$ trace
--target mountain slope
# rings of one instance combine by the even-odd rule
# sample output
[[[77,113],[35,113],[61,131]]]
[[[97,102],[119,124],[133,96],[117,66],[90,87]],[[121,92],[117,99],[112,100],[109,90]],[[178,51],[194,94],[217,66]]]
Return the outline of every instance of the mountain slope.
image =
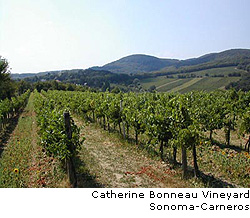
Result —
[[[78,84],[86,84],[91,87],[96,87],[100,88],[104,86],[108,86],[114,84],[124,85],[126,88],[131,84],[133,85],[134,78],[143,82],[146,79],[155,78],[156,82],[158,82],[158,77],[165,76],[169,78],[182,78],[226,76],[224,77],[239,77],[235,80],[229,79],[235,84],[228,84],[228,80],[220,86],[232,86],[236,88],[244,88],[246,79],[249,84],[250,62],[250,49],[232,49],[223,52],[207,54],[199,57],[185,60],[169,59],[163,59],[147,55],[139,55],[141,54],[127,56],[111,63],[107,64],[102,67],[95,67],[85,70],[81,69],[44,72],[36,74],[25,74],[27,75],[19,74],[11,74],[12,78],[19,78],[23,79],[24,77],[33,76],[30,78],[25,79],[31,82],[57,80],[64,82]],[[150,86],[157,85],[152,81]],[[241,79],[240,83],[237,82]]]
[[[197,58],[188,59],[186,60],[182,60],[180,63],[181,66],[186,66],[193,65],[202,64],[210,62],[229,62],[229,61],[237,63],[246,58],[250,58],[250,49],[232,49],[217,53],[212,53],[201,56]]]
[[[248,49],[232,49],[230,50],[225,51],[218,53],[213,53],[205,55],[202,56],[198,58],[194,58],[180,61],[177,65],[163,68],[160,70],[152,72],[157,75],[179,74],[180,73],[192,73],[198,71],[224,67],[238,67],[236,68],[247,70],[243,67],[250,63],[250,50]],[[244,66],[239,66],[243,64]]]
[[[55,75],[60,73],[62,71],[45,71],[47,72],[33,73],[25,73],[17,74],[19,73],[13,74],[11,74],[12,79],[22,79],[32,77],[38,76],[36,77],[44,76],[48,74],[55,74]]]
[[[232,49],[221,52],[217,53],[212,53],[201,56],[197,58],[193,58],[184,60],[170,59],[166,59],[158,58],[153,56],[145,55],[131,55],[105,65],[101,67],[95,67],[91,69],[100,70],[107,70],[116,73],[133,74],[155,72],[173,72],[177,71],[182,70],[182,68],[188,69],[188,72],[192,72],[192,70],[210,69],[211,68],[216,67],[233,66],[237,66],[241,61],[248,60],[250,61],[250,49]]]
[[[121,74],[122,73],[129,74],[133,74],[145,72],[149,72],[159,70],[165,67],[175,65],[179,63],[180,61],[176,59],[161,59],[153,56],[138,54],[134,55],[132,55],[122,58],[118,60],[105,65],[102,67],[95,68],[93,69],[103,70],[107,70],[112,72]]]
[[[56,80],[60,82],[78,84],[96,88],[101,88],[105,86],[109,87],[111,82],[112,83],[121,83],[127,85],[131,83],[133,78],[126,74],[117,74],[107,71],[101,70],[85,69],[87,70],[80,69],[76,69],[72,70],[64,70],[56,72],[52,71],[53,72],[46,72],[46,74],[38,74],[38,76],[29,77],[23,79],[29,82],[33,82],[46,81]]]
[[[140,54],[131,55],[120,59],[116,61],[109,63],[101,67],[95,67],[89,68],[95,70],[100,70],[109,71],[113,73],[124,74],[129,74],[148,73],[152,72],[159,73],[175,72],[179,73],[186,72],[190,72],[205,69],[209,69],[219,67],[232,66],[236,66],[243,62],[246,66],[250,61],[250,49],[232,49],[217,53],[212,53],[201,56],[197,58],[193,58],[184,60],[172,59],[168,59],[158,58],[153,56]],[[12,78],[16,79],[20,78],[21,79],[28,77],[37,76],[43,76],[48,74],[59,74],[67,70],[63,70],[61,71],[57,71],[43,72],[36,74],[11,74]]]

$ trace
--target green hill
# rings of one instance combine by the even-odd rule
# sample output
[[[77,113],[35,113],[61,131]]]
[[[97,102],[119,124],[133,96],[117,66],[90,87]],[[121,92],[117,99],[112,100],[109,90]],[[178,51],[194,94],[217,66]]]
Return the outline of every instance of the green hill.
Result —
[[[105,70],[107,70],[112,72],[122,74],[120,73],[128,74],[132,74],[150,72],[162,69],[163,68],[168,66],[172,66],[177,64],[181,61],[174,59],[161,59],[153,56],[138,54],[134,55],[131,55],[120,59],[111,63],[107,64],[102,67],[96,67],[92,69]]]
[[[91,69],[104,70],[110,71],[114,73],[135,74],[151,73],[162,74],[167,74],[182,73],[191,72],[214,68],[223,67],[236,66],[243,62],[247,62],[250,63],[250,49],[231,49],[223,52],[207,54],[197,58],[193,58],[184,60],[172,59],[165,59],[147,55],[131,55],[105,65],[101,67],[95,67]]]
[[[198,58],[196,58],[184,60],[180,62],[180,66],[186,66],[202,64],[211,62],[210,63],[210,64],[215,63],[225,63],[237,64],[241,61],[246,58],[249,59],[250,57],[250,49],[230,49],[232,50],[227,50],[222,52],[216,53],[207,54],[202,56]]]
[[[54,80],[55,80],[66,83],[70,83],[84,85],[95,88],[105,88],[107,85],[107,89],[110,86],[109,83],[113,83],[117,84],[122,83],[127,85],[132,82],[130,76],[125,74],[116,74],[108,71],[100,70],[87,69],[87,70],[80,69],[76,69],[74,70],[64,70],[56,72],[52,71],[53,72],[48,72],[45,74],[39,74],[36,76],[25,78],[23,79],[29,82],[49,81]]]
[[[250,90],[250,49],[232,49],[223,52],[207,54],[200,57],[184,60],[158,58],[153,56],[137,54],[128,56],[100,67],[93,67],[86,70],[80,69],[42,72],[37,74],[11,74],[12,78],[17,79],[24,79],[31,82],[55,80],[63,82],[86,85],[91,87],[102,88],[111,85],[125,88],[123,90],[129,91],[133,90],[138,88],[138,79],[142,88],[147,89],[155,87],[158,91],[171,91],[169,90],[184,92],[194,90],[206,90],[208,91],[219,88],[228,88],[233,87],[237,89]],[[204,78],[202,79],[192,80],[195,78]],[[174,83],[167,84],[170,80]],[[219,77],[219,79],[215,79],[212,77]],[[179,81],[174,82],[174,79]]]
[[[156,82],[152,81],[150,83],[151,85],[155,85],[158,92],[177,92],[184,93],[192,91],[202,91],[200,90],[207,91],[212,91],[216,89],[223,89],[231,83],[234,82],[239,81],[240,77],[205,77],[201,78],[191,78],[175,79],[177,78],[169,79],[162,79],[161,85],[156,85],[160,83],[157,80],[156,78]],[[149,83],[142,81],[142,87],[146,89],[150,88],[149,87]]]
[[[24,73],[20,74],[16,73],[17,74],[11,74],[12,79],[22,79],[32,77],[38,76],[36,77],[44,76],[48,74],[55,74],[55,75],[60,73],[62,71],[45,71],[47,72],[33,73]]]
[[[224,89],[231,84],[235,84],[237,83],[248,74],[246,71],[238,69],[234,67],[223,67],[219,68],[213,68],[205,70],[197,71],[189,73],[182,73],[176,74],[169,76],[158,76],[151,78],[141,80],[141,84],[144,89],[148,89],[152,86],[155,86],[157,91],[162,92],[171,91],[185,93],[190,91],[199,90],[211,91],[217,89]]]

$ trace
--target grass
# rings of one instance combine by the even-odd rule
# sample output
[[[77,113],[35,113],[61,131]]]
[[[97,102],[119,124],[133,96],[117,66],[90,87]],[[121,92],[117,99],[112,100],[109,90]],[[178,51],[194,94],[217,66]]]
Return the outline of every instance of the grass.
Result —
[[[164,92],[171,91],[175,92],[178,91],[184,93],[195,90],[202,90],[211,91],[217,89],[224,89],[226,85],[232,82],[238,81],[241,77],[228,77],[229,74],[234,72],[239,73],[242,75],[246,74],[246,72],[242,70],[237,69],[234,67],[224,67],[220,68],[216,68],[187,73],[185,74],[175,74],[173,78],[168,78],[165,76],[160,76],[158,77],[145,79],[141,81],[142,87],[147,90],[151,86],[156,85],[157,91]],[[204,78],[195,78],[195,80],[191,78],[178,79],[178,75],[189,75],[193,74],[197,76],[201,76]],[[224,75],[224,77],[211,77],[217,75]],[[206,74],[210,75],[210,77],[205,77]]]
[[[172,92],[174,92],[179,91],[188,87],[193,86],[202,79],[200,78],[195,78],[185,83],[170,90]]]
[[[250,155],[246,152],[240,149],[235,149],[235,146],[231,146],[227,147],[222,144],[212,143],[206,139],[201,139],[200,144],[196,146],[197,154],[197,160],[199,168],[201,172],[202,177],[198,180],[199,182],[203,181],[205,187],[241,187],[250,188]],[[190,147],[187,152],[188,156],[188,164],[190,167],[193,166],[193,161],[191,149]],[[177,161],[181,162],[181,150],[179,147],[177,154]],[[172,153],[172,149],[168,148],[165,151],[167,155]]]
[[[237,72],[235,73],[241,73],[242,75],[247,73],[247,72],[243,70],[237,69],[234,67],[222,67],[220,68],[215,68],[204,70],[198,71],[187,73],[185,74],[193,74],[197,76],[205,76],[207,74],[211,76],[219,75],[223,74],[222,75],[228,76],[231,73]],[[176,76],[180,75],[184,75],[182,74],[176,74]]]
[[[233,145],[228,147],[223,145],[225,138],[223,130],[215,131],[213,139],[219,140],[212,144],[207,138],[207,132],[202,136],[200,144],[197,147],[197,156],[199,168],[201,171],[201,177],[197,179],[192,177],[192,168],[193,164],[191,148],[188,149],[188,163],[190,172],[190,176],[188,180],[182,180],[180,164],[175,167],[168,162],[162,162],[157,154],[159,149],[158,144],[152,144],[151,149],[156,150],[154,154],[147,149],[143,149],[144,135],[140,135],[140,145],[135,145],[133,140],[124,140],[116,131],[109,133],[103,130],[96,124],[89,124],[84,127],[82,134],[86,137],[86,141],[81,149],[80,158],[84,164],[80,166],[83,172],[88,174],[94,184],[98,184],[102,187],[218,187],[250,187],[250,155],[241,149],[242,144],[242,140],[238,138],[236,132],[232,132],[231,137],[231,144]],[[164,152],[164,156],[167,160],[172,154],[172,147],[165,147]],[[178,147],[177,156],[177,161],[181,164],[181,149]],[[83,122],[78,120],[78,125],[85,125]]]
[[[181,177],[182,173],[180,168],[172,168],[168,163],[160,161],[159,157],[153,156],[145,150],[140,148],[139,146],[125,140],[115,132],[107,133],[109,132],[103,130],[96,124],[87,124],[77,118],[77,125],[84,126],[81,133],[86,139],[79,154],[80,163],[77,168],[79,178],[78,183],[80,187],[90,187],[125,188],[142,187],[147,188],[158,187],[189,187],[202,186],[202,184],[194,179],[186,180],[182,180]]]
[[[148,89],[152,86],[155,85],[157,87],[161,86],[170,82],[177,80],[177,79],[166,78],[166,76],[161,76],[154,78],[150,78],[142,80],[141,79],[141,84],[144,89]]]
[[[197,154],[199,157],[198,161],[201,170],[207,172],[212,172],[214,176],[219,177],[217,178],[222,178],[230,183],[235,184],[239,187],[250,187],[250,155],[246,152],[242,152],[227,148],[221,148],[218,146],[210,144],[210,142],[206,141],[197,148],[198,152]]]
[[[167,84],[167,85],[162,87],[158,89],[158,91],[163,92],[171,91],[173,89],[184,84],[185,83],[186,83],[192,80],[194,78],[188,78],[184,79],[178,79],[177,82],[171,83],[172,84]]]
[[[206,134],[197,147],[197,155],[199,168],[202,172],[202,177],[199,179],[191,178],[187,180],[182,180],[180,167],[173,167],[170,163],[160,161],[159,156],[153,155],[147,150],[135,144],[129,140],[125,140],[119,135],[115,131],[110,133],[101,129],[97,124],[87,124],[79,118],[76,118],[77,125],[82,126],[81,135],[87,138],[79,152],[77,161],[78,187],[131,187],[151,187],[149,188],[167,187],[250,187],[250,155],[240,149],[243,142],[237,136],[237,132],[232,132],[232,147],[223,146],[224,140],[224,132],[221,130],[215,131],[213,137],[217,142],[212,144],[206,138]],[[59,162],[55,159],[46,155],[43,149],[40,145],[37,133],[36,118],[33,108],[33,94],[31,94],[28,104],[24,111],[19,118],[18,124],[12,134],[8,142],[5,146],[0,161],[0,187],[70,187],[63,169]],[[191,170],[192,162],[192,156],[191,149],[188,150],[188,162]],[[167,158],[172,151],[170,147],[166,147],[164,153]],[[178,162],[181,162],[181,149],[178,147]],[[152,144],[150,149],[158,151],[158,145]],[[139,137],[143,142],[143,136]]]
[[[214,131],[213,136],[213,143],[206,139],[209,137],[209,132],[204,132],[204,138],[197,147],[198,162],[200,169],[208,174],[211,174],[215,177],[228,182],[230,184],[232,184],[236,187],[250,187],[250,155],[242,149],[246,142],[246,138],[239,138],[237,131],[232,131],[231,134],[230,146],[225,145],[225,133],[223,129],[221,129]]]
[[[155,80],[157,79],[151,79],[151,82],[146,85],[156,85],[156,87],[157,91],[162,92],[177,92],[184,93],[197,90],[198,91],[204,90],[207,91],[212,91],[218,89],[224,89],[226,85],[227,85],[231,82],[239,81],[240,77],[206,77],[202,78],[195,78],[175,79],[162,79],[159,81]],[[141,83],[145,86],[146,88],[145,83]]]
[[[229,84],[230,82],[234,82],[240,79],[240,77],[205,77],[193,84],[184,88],[179,90],[181,94],[182,93],[185,93],[191,91],[199,91],[203,90],[208,91],[212,91],[216,89],[222,88]]]
[[[36,117],[34,112],[33,99],[34,97],[32,93],[26,107],[23,112],[20,116],[16,127],[14,131],[13,131],[7,144],[4,145],[4,149],[2,155],[0,159],[0,187],[20,188],[23,187],[69,187],[65,178],[65,174],[62,168],[59,164],[57,160],[47,156],[38,142],[37,128],[36,123]]]

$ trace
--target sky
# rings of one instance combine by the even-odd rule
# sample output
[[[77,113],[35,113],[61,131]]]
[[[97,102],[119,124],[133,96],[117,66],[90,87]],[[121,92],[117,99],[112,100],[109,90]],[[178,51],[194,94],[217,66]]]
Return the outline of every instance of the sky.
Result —
[[[12,73],[32,73],[55,70],[74,69],[84,69],[94,66],[100,66],[132,54],[147,54],[162,58],[169,58],[184,59],[196,57],[209,53],[235,48],[250,48],[250,0],[245,0],[0,0],[0,55],[8,60]]]

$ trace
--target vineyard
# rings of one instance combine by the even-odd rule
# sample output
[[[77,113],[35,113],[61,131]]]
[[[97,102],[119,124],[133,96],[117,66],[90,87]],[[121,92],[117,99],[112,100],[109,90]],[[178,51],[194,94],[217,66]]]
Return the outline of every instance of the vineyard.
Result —
[[[117,94],[106,92],[97,93],[93,92],[51,91],[33,92],[30,97],[29,102],[34,122],[37,127],[31,130],[38,134],[36,145],[40,153],[34,157],[32,161],[24,167],[21,162],[17,164],[18,158],[12,160],[12,166],[7,166],[5,159],[9,156],[19,155],[14,146],[19,146],[19,141],[12,140],[13,154],[7,154],[12,149],[8,148],[3,152],[0,162],[0,187],[32,187],[38,185],[38,187],[71,187],[64,173],[70,168],[67,163],[70,162],[75,176],[75,187],[107,187],[250,187],[250,160],[249,149],[250,119],[250,93],[218,90],[209,93],[205,92],[190,92],[185,94],[171,93],[121,93]],[[7,128],[8,119],[26,104],[30,91],[19,97],[2,101],[0,105],[1,130]],[[65,111],[70,113],[69,123],[70,131],[65,126]],[[43,155],[43,168],[39,161]],[[35,182],[26,181],[30,176]],[[14,178],[16,183],[8,181]],[[58,180],[56,186],[55,176]]]
[[[203,79],[201,76],[197,75],[197,78],[177,78],[179,77],[173,78],[168,78],[165,76],[161,76],[154,78],[146,79],[141,81],[141,84],[144,89],[148,89],[152,86],[155,86],[157,91],[160,92],[175,92],[186,93],[192,91],[209,91],[207,92],[213,91],[217,89],[223,89],[232,82],[234,82],[239,81],[240,77],[221,77],[217,76],[211,77],[204,77],[203,75]]]
[[[4,130],[6,127],[10,119],[17,115],[20,111],[21,110],[26,106],[30,91],[29,91],[18,97],[13,97],[10,99],[6,99],[2,101],[0,101],[0,130]]]

